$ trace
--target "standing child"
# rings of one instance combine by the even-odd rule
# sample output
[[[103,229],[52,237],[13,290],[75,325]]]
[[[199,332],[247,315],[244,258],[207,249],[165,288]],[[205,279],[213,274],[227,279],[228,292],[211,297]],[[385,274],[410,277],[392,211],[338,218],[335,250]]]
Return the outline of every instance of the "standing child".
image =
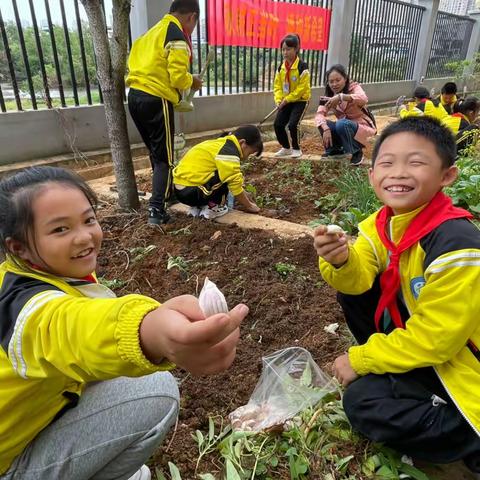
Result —
[[[300,148],[300,134],[299,125],[308,107],[308,103],[311,97],[310,76],[307,64],[299,58],[300,38],[297,34],[288,34],[281,42],[281,48],[284,61],[277,71],[274,81],[274,101],[278,108],[278,112],[274,123],[274,127],[277,139],[282,148],[274,155],[278,157],[287,157],[298,158],[302,156],[302,152]],[[287,125],[290,132],[291,145],[286,130]]]
[[[384,207],[359,224],[359,236],[352,246],[343,234],[328,234],[325,225],[316,228],[314,244],[320,259],[320,270],[324,279],[340,292],[339,299],[349,327],[359,344],[335,360],[334,369],[337,379],[347,388],[343,400],[345,411],[353,427],[373,441],[383,442],[403,453],[426,461],[447,463],[462,459],[474,472],[480,472],[480,300],[478,293],[480,281],[480,230],[469,220],[471,216],[467,211],[453,207],[451,200],[440,191],[456,179],[458,169],[454,166],[456,147],[452,134],[434,118],[410,118],[391,124],[382,133],[373,151],[370,181]]]
[[[112,291],[98,283],[94,273],[103,234],[95,216],[96,197],[86,183],[72,172],[52,167],[33,167],[0,181],[0,246],[6,258],[0,267],[0,480],[113,479],[150,480],[150,470],[144,464],[162,441],[177,417],[179,398],[177,385],[169,370],[176,364],[194,374],[209,374],[225,370],[234,359],[240,323],[248,312],[247,306],[239,305],[230,312],[205,318],[195,297],[187,295],[170,299],[162,305],[152,298],[136,294],[116,298]]]
[[[248,213],[257,213],[261,210],[255,203],[250,200],[243,188],[244,179],[240,168],[241,160],[246,160],[251,155],[260,155],[264,149],[260,131],[255,125],[245,125],[240,127],[233,132],[219,138],[202,142],[192,147],[180,161],[173,173],[175,193],[179,201],[191,207],[189,214],[193,216],[201,216],[212,220],[229,212],[225,201],[229,191]]]
[[[473,122],[477,119],[480,111],[480,100],[476,97],[468,97],[465,99],[459,99],[455,104],[453,108],[453,114],[442,119],[442,123],[448,127],[455,134],[458,152],[460,152],[466,148],[476,144],[478,140],[479,130],[479,126]]]

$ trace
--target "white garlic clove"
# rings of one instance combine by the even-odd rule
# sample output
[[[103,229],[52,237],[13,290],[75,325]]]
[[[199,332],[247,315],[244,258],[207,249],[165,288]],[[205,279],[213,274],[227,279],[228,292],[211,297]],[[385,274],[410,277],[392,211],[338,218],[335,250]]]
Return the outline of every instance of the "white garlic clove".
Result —
[[[204,284],[199,296],[199,303],[202,310],[206,317],[212,316],[212,315],[220,313],[228,313],[228,306],[225,297],[215,284],[206,277]]]
[[[327,228],[326,233],[329,234],[345,234],[345,232],[340,226],[332,224],[333,225],[328,225]]]

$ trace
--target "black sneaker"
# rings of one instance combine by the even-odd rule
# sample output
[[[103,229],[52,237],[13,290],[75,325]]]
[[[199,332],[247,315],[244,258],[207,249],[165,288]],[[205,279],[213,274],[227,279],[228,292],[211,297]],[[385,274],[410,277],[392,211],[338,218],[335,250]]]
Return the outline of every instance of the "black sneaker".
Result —
[[[170,219],[171,218],[169,214],[164,210],[160,210],[154,207],[150,207],[148,210],[148,224],[155,225],[159,225],[166,224]]]
[[[363,152],[362,150],[359,151],[352,155],[350,162],[352,166],[360,166],[363,162],[364,161]]]

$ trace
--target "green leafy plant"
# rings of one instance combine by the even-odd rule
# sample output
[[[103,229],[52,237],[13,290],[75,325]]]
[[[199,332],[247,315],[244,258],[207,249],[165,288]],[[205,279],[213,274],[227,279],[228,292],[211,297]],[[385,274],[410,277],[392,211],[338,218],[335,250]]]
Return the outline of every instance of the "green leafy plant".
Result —
[[[311,183],[313,180],[313,175],[312,162],[307,160],[303,160],[299,163],[298,168],[298,173],[303,176],[306,182]]]
[[[107,279],[103,277],[99,277],[98,279],[101,284],[108,288],[113,290],[123,288],[126,284],[127,283],[123,280],[115,279]]]
[[[459,158],[456,163],[459,170],[459,178],[453,185],[445,189],[445,193],[451,197],[454,204],[466,208],[478,216],[480,213],[480,164],[477,158]]]
[[[296,266],[288,263],[286,263],[279,262],[275,264],[275,269],[278,274],[283,277],[287,277],[290,273],[292,273],[296,271]]]
[[[179,270],[183,273],[188,273],[188,261],[183,258],[182,256],[172,256],[168,254],[167,266],[167,270],[169,271],[175,268]]]
[[[138,263],[139,263],[145,259],[151,252],[157,248],[157,246],[155,245],[149,245],[145,247],[136,247],[129,249],[130,254],[133,256],[132,262],[133,264]]]

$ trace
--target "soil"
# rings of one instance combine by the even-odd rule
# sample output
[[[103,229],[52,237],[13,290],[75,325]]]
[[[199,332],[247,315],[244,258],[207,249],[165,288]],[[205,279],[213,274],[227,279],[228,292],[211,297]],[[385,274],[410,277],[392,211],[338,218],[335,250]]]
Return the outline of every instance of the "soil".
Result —
[[[191,435],[197,429],[208,430],[208,417],[227,414],[248,401],[261,372],[261,356],[289,346],[301,346],[309,350],[321,368],[330,372],[331,363],[337,355],[345,351],[349,341],[348,334],[332,335],[322,329],[329,324],[341,321],[342,315],[335,299],[335,292],[323,282],[318,272],[317,261],[311,239],[285,240],[263,231],[249,231],[226,225],[179,216],[175,223],[162,229],[146,226],[144,214],[118,214],[110,206],[100,211],[100,217],[105,233],[105,240],[98,273],[102,277],[124,282],[115,289],[117,294],[140,293],[151,296],[161,301],[182,294],[198,294],[206,275],[225,293],[230,308],[241,301],[249,306],[250,313],[243,324],[235,362],[226,373],[210,377],[194,378],[179,369],[172,372],[180,379],[182,399],[178,426],[155,457],[154,464],[160,466],[173,462],[178,466],[184,479],[193,479],[198,454],[196,444]],[[280,262],[293,265],[296,270],[284,276],[278,273],[274,265]],[[169,257],[182,258],[185,269],[167,268]],[[145,247],[156,246],[144,258],[135,260],[143,252],[137,247]],[[218,467],[212,464],[202,466],[203,471],[217,471]]]

